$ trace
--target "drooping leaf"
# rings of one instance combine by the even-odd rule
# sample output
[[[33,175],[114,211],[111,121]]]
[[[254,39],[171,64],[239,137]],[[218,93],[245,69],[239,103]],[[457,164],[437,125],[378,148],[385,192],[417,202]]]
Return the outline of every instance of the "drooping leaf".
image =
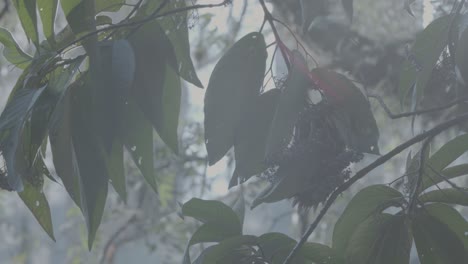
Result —
[[[425,152],[422,157],[421,156],[421,151],[422,149],[417,152],[411,159],[408,165],[408,167],[405,173],[405,175],[408,180],[408,187],[411,192],[415,191],[419,192],[422,190],[415,190],[416,185],[418,184],[419,178],[419,173],[420,169],[423,169],[423,173],[425,170],[420,167],[421,162],[421,158],[423,159],[423,164],[427,163],[431,154],[431,148],[430,144],[425,147]]]
[[[461,205],[468,206],[468,188],[461,188],[457,189],[453,188],[443,189],[431,191],[423,194],[417,199],[423,203],[426,202],[437,202],[451,204],[457,204]]]
[[[412,226],[416,247],[421,264],[466,263],[468,260],[468,253],[459,237],[453,232],[449,226],[431,215],[425,209],[420,209],[414,218]]]
[[[76,155],[76,159],[79,169],[80,174],[81,206],[86,222],[88,230],[88,247],[91,249],[97,230],[100,224],[107,195],[107,191],[109,178],[106,163],[105,152],[102,141],[100,141],[94,129],[92,114],[93,107],[92,102],[92,90],[95,86],[92,82],[94,78],[87,78],[84,85],[80,89],[72,90],[71,107],[71,126],[72,140]]]
[[[188,23],[187,12],[178,12],[170,16],[163,18],[159,21],[160,25],[172,44],[174,48],[176,59],[175,64],[171,61],[170,65],[182,78],[198,87],[203,88],[203,86],[196,73],[191,57],[189,38],[189,27]],[[160,12],[163,13],[177,9],[182,9],[186,7],[185,1],[168,1]],[[158,0],[154,1],[148,1],[144,7],[144,12],[146,16],[150,15],[159,8],[163,1]]]
[[[464,134],[453,139],[446,143],[438,150],[434,153],[426,163],[424,172],[422,185],[424,189],[432,185],[445,181],[446,176],[444,169],[457,159],[462,155],[468,151],[468,134]],[[456,170],[451,172],[452,173],[461,172],[458,170],[462,167],[457,167]]]
[[[65,69],[59,68],[51,73],[49,77],[49,85],[47,91],[55,95],[58,98],[48,124],[50,142],[54,166],[56,172],[68,193],[77,206],[80,207],[81,203],[79,180],[79,172],[71,136],[71,89],[80,89],[84,83],[80,78],[70,85],[73,77],[82,61],[78,61]],[[76,86],[76,88],[71,87]]]
[[[224,226],[232,231],[232,233],[236,233],[240,234],[242,229],[240,222],[240,220],[232,209],[228,206],[221,202],[212,200],[202,200],[197,198],[193,198],[184,204],[182,208],[182,212],[183,216],[195,218],[197,220],[203,223],[216,223]]]
[[[208,154],[209,165],[212,165],[221,159],[234,144],[236,136],[236,132],[243,116],[248,114],[246,110],[253,102],[260,92],[264,76],[267,55],[265,41],[262,34],[255,32],[245,36],[231,47],[215,66],[210,78],[205,97],[205,103],[204,107],[205,117],[205,141]]]
[[[415,88],[413,95],[413,109],[418,104],[422,97],[436,63],[440,56],[443,50],[448,45],[448,40],[449,30],[453,16],[448,15],[439,18],[435,20],[430,24],[418,35],[414,44],[409,52],[408,57],[401,67],[399,87],[400,91],[400,101],[403,103],[413,87]]]
[[[371,216],[376,214],[391,206],[403,201],[403,196],[401,193],[394,189],[384,185],[373,185],[363,189],[354,196],[334,226],[333,235],[333,247],[339,256],[339,257],[343,258],[346,249],[349,245],[350,240],[356,227]]]
[[[296,244],[295,240],[282,233],[267,233],[258,237],[258,244],[266,262],[274,264],[282,264],[290,252]],[[292,263],[310,263],[310,262],[319,264],[334,263],[333,253],[330,247],[321,244],[308,242],[303,245],[292,261]]]
[[[216,263],[231,264],[236,264],[240,262],[245,259],[252,254],[251,247],[256,245],[257,237],[248,235],[242,236],[236,236],[222,241],[218,244],[206,249],[202,253],[193,263],[196,264],[212,264]],[[183,262],[185,264],[188,262]]]
[[[453,231],[463,243],[466,251],[468,249],[468,236],[466,235],[468,231],[468,223],[464,217],[455,209],[451,206],[445,204],[437,203],[433,203],[431,204],[425,205],[424,209],[432,216],[438,220],[443,223]]]
[[[96,115],[96,127],[107,151],[109,152],[113,145],[113,142],[117,135],[122,129],[122,119],[125,102],[127,102],[133,83],[135,71],[135,57],[132,47],[127,40],[116,40],[116,41],[100,43],[100,51],[102,67],[100,79],[102,80],[102,86],[96,88],[95,95]]]
[[[354,83],[344,76],[333,71],[321,68],[315,68],[311,73],[317,83],[324,91],[327,98],[334,110],[332,114],[332,119],[342,138],[349,148],[361,152],[379,154],[378,142],[379,138],[379,131],[368,101]]]
[[[353,264],[371,263],[388,264],[400,263],[403,264],[409,264],[412,241],[412,235],[409,227],[408,220],[405,215],[376,214],[370,217],[358,225],[358,227],[353,229],[353,233],[346,249],[345,255],[346,263]]]
[[[36,102],[46,87],[46,86],[39,87],[23,88],[14,93],[0,116],[0,131],[4,132],[6,136],[0,139],[0,149],[2,152],[6,164],[9,186],[15,190],[20,191],[23,189],[22,181],[20,176],[26,165],[23,161],[24,157],[21,152],[22,146],[21,141],[23,138],[23,132],[26,121],[27,121]]]
[[[177,131],[180,107],[181,86],[179,76],[171,69],[167,67],[174,55],[172,46],[157,22],[152,22],[141,27],[132,37],[130,41],[134,49],[136,58],[136,66],[135,79],[133,91],[136,101],[153,125],[164,142],[176,153],[178,152],[178,142]]]
[[[13,3],[16,9],[23,28],[28,38],[32,40],[32,41],[37,47],[39,44],[38,32],[37,25],[36,1],[37,0],[12,0]]]
[[[108,157],[107,164],[110,181],[115,190],[123,201],[126,202],[127,198],[126,186],[124,165],[123,144],[120,139],[116,139],[113,143],[111,151]]]
[[[424,190],[430,187],[438,184],[447,180],[450,180],[457,177],[468,175],[468,164],[463,164],[459,165],[455,165],[444,169],[439,173],[434,175],[431,169],[426,170],[422,182],[422,189],[420,190]]]
[[[280,95],[280,89],[275,89],[267,92],[258,97],[250,107],[247,114],[243,117],[237,131],[234,144],[236,164],[236,168],[231,180],[230,187],[237,185],[240,180],[241,183],[247,180],[252,176],[261,173],[265,168],[264,158],[267,139],[277,102]]]
[[[267,159],[272,158],[281,153],[287,147],[291,140],[293,133],[294,127],[299,117],[299,115],[306,105],[305,97],[307,89],[311,86],[310,81],[301,69],[301,68],[294,64],[289,75],[276,107],[275,113],[267,140],[265,155]],[[294,52],[294,58],[298,60],[304,60],[299,52]]]
[[[115,12],[119,10],[125,4],[125,0],[96,0],[96,13],[105,12]]]
[[[0,28],[0,43],[4,45],[3,54],[8,61],[14,65],[21,69],[25,69],[32,61],[32,57],[24,52],[18,45],[9,31],[3,28]]]
[[[52,46],[55,45],[54,32],[54,28],[57,9],[58,4],[58,0],[37,0],[37,5],[41,19],[43,27],[43,31],[45,36],[48,41]]]
[[[129,151],[134,162],[147,182],[155,192],[158,192],[158,185],[156,181],[156,177],[154,172],[153,149],[153,128],[142,112],[133,100],[129,100],[125,106],[124,115],[124,120],[123,141],[127,150]]]
[[[48,234],[51,239],[55,241],[54,233],[52,224],[50,208],[46,197],[42,191],[36,188],[26,181],[24,181],[24,187],[23,191],[19,192],[18,195],[29,209],[44,230]]]
[[[210,201],[193,198],[182,206],[182,216],[195,218],[203,223],[203,224],[193,235],[188,244],[184,255],[184,259],[183,263],[191,263],[190,260],[189,250],[191,245],[203,242],[219,242],[225,239],[237,236],[242,234],[242,228],[240,220],[234,211],[228,206],[218,201]]]
[[[462,78],[465,83],[468,83],[468,52],[467,48],[468,44],[468,28],[464,29],[457,43],[457,48],[455,54],[456,66],[457,66]]]

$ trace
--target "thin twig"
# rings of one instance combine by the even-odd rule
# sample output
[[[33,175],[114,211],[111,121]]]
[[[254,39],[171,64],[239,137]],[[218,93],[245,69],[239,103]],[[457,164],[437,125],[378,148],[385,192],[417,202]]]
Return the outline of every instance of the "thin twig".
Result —
[[[269,24],[272,30],[275,37],[277,43],[279,43],[282,41],[281,40],[275,25],[274,23],[275,19],[267,8],[264,0],[259,0],[264,12],[264,18]],[[284,53],[286,52],[282,49],[280,49],[286,65],[288,70],[290,70],[290,64],[287,58],[288,58],[287,54]]]
[[[314,221],[300,239],[290,253],[283,263],[284,264],[290,264],[294,257],[313,232],[338,196],[359,180],[364,177],[373,170],[386,162],[409,147],[424,140],[429,137],[433,137],[450,128],[463,122],[468,121],[468,114],[464,114],[460,116],[439,125],[414,137],[398,146],[386,154],[380,157],[370,164],[358,172],[346,182],[341,185],[334,191],[331,194],[325,203],[322,209]]]
[[[405,117],[409,117],[436,112],[448,109],[461,103],[468,102],[468,97],[465,97],[454,100],[444,105],[432,108],[401,113],[397,114],[393,114],[380,96],[371,94],[368,94],[368,97],[376,99],[387,114],[391,119],[397,119]]]

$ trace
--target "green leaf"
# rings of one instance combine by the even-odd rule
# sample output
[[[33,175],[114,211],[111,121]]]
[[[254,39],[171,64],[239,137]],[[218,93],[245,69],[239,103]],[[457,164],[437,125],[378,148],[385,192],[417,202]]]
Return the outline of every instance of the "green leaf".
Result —
[[[39,42],[37,24],[36,4],[36,0],[12,0],[13,3],[16,9],[23,28],[28,38],[32,40],[36,47],[39,46]]]
[[[50,209],[47,199],[42,190],[39,190],[26,181],[24,181],[24,190],[18,193],[19,196],[32,213],[46,233],[48,234],[51,239],[55,241]]]
[[[125,4],[125,0],[96,0],[96,13],[105,12],[115,12],[119,10]]]
[[[399,87],[400,91],[400,100],[403,104],[413,86],[415,90],[412,100],[416,102],[415,107],[420,100],[431,76],[433,68],[434,68],[444,48],[447,46],[449,37],[449,30],[453,17],[452,15],[448,15],[436,19],[430,24],[418,35],[414,44],[409,52],[408,58],[401,66]]]
[[[422,186],[423,186],[422,190],[428,187],[444,181],[445,179],[438,174],[445,175],[443,170],[462,155],[468,151],[468,134],[464,134],[453,139],[443,145],[439,150],[434,153],[426,163],[426,167],[424,171]],[[453,173],[460,172],[461,166],[455,169],[458,170],[450,172]]]
[[[450,204],[456,204],[461,205],[468,206],[468,188],[462,188],[458,189],[452,188],[447,189],[443,189],[431,191],[423,194],[419,196],[419,201],[424,203],[427,202],[438,202]]]
[[[171,64],[175,71],[185,80],[203,89],[203,86],[197,75],[191,58],[188,25],[187,12],[179,12],[177,13],[166,17],[160,20],[160,24],[163,30],[167,35],[174,48],[177,61],[177,64]],[[186,7],[185,1],[169,1],[165,7],[160,12],[166,12],[170,10],[179,9]],[[148,9],[147,12],[156,8],[159,7],[160,1],[153,1],[153,8]]]
[[[457,43],[457,48],[455,53],[455,57],[456,65],[465,83],[468,83],[468,52],[467,48],[468,44],[468,28],[465,28],[461,34],[461,35]]]
[[[37,5],[41,19],[43,27],[44,34],[48,41],[51,46],[55,45],[54,33],[54,29],[56,14],[57,10],[58,0],[37,0]]]
[[[80,89],[72,90],[71,107],[71,123],[73,148],[75,148],[76,158],[80,174],[81,206],[86,222],[88,229],[88,247],[91,249],[96,233],[101,221],[106,200],[109,177],[106,165],[105,151],[102,144],[93,128],[92,111],[92,90],[95,86],[92,82],[93,78],[87,78],[85,84]]]
[[[267,139],[266,152],[266,158],[269,159],[283,152],[290,142],[293,134],[294,127],[299,117],[300,112],[305,108],[306,102],[305,98],[307,89],[312,85],[308,77],[297,64],[294,64],[286,81],[284,90],[282,92],[277,105],[269,134]],[[294,50],[294,55],[296,60],[304,61],[304,59],[300,53]]]
[[[332,104],[333,110],[331,117],[341,136],[349,148],[361,152],[379,154],[378,142],[379,138],[379,131],[368,101],[356,85],[346,77],[333,71],[321,68],[315,68],[311,73],[319,82],[320,87],[324,90],[328,101]]]
[[[126,202],[127,198],[126,186],[124,165],[123,144],[119,139],[114,141],[111,152],[108,158],[107,163],[108,171],[111,183],[115,190],[123,201]]]
[[[309,242],[305,243],[299,252],[299,254],[303,256],[304,258],[305,259],[317,264],[332,264],[336,262],[333,250],[328,246],[322,244]]]
[[[23,144],[22,143],[25,124],[28,120],[31,114],[31,112],[36,102],[47,86],[42,87],[27,88],[25,87],[17,90],[13,95],[0,116],[0,131],[6,133],[5,137],[0,138],[0,149],[4,157],[6,165],[9,185],[15,190],[20,191],[24,188],[20,176],[26,165],[22,153]]]
[[[420,209],[414,218],[412,226],[416,247],[421,264],[430,264],[463,263],[468,262],[468,252],[464,247],[463,243],[455,233],[451,229],[448,225],[440,221],[431,215],[424,209]]]
[[[184,263],[191,263],[189,253],[190,246],[202,242],[218,242],[222,240],[242,234],[242,226],[238,217],[234,211],[228,206],[218,201],[210,201],[193,198],[182,206],[182,215],[194,218],[204,223],[193,235],[188,244],[184,256]]]
[[[218,244],[208,248],[202,252],[202,254],[192,263],[197,264],[214,264],[218,263],[229,264],[236,264],[241,262],[243,258],[251,255],[252,253],[249,246],[255,246],[257,241],[257,237],[248,235],[242,236],[236,236],[222,241]],[[184,259],[184,263],[190,263],[188,259]]]
[[[391,206],[405,200],[401,193],[394,189],[384,185],[373,185],[363,189],[356,194],[349,203],[344,211],[334,226],[333,235],[333,247],[339,256],[343,259],[345,251],[348,246],[354,231],[357,226],[371,216],[378,213]]]
[[[433,203],[431,204],[425,205],[424,209],[432,216],[450,228],[458,237],[463,243],[466,251],[468,249],[468,236],[466,235],[468,231],[468,223],[462,215],[455,209],[451,206],[445,204],[437,203]]]
[[[96,114],[95,112],[96,123],[96,127],[106,150],[109,152],[117,135],[122,129],[122,123],[123,111],[132,87],[135,73],[135,58],[132,47],[127,40],[117,40],[115,41],[100,43],[100,49],[102,68],[99,77],[102,81],[103,86],[96,87],[95,96]]]
[[[353,264],[371,263],[388,264],[410,264],[410,254],[412,243],[412,237],[407,218],[403,215],[378,214],[368,218],[357,226],[357,228],[352,229],[353,233],[345,252],[346,263]]]
[[[273,89],[259,96],[252,105],[248,108],[248,114],[244,115],[238,128],[234,144],[235,152],[236,167],[229,187],[237,186],[239,179],[241,183],[246,181],[252,176],[261,173],[266,167],[264,160],[267,136],[270,129],[271,124],[278,99],[280,95],[280,89]]]
[[[212,200],[202,200],[197,198],[193,198],[182,206],[182,215],[188,217],[194,218],[203,223],[216,223],[222,225],[228,229],[232,230],[232,234],[233,233],[241,234],[242,228],[240,221],[235,212],[228,206],[221,202]]]
[[[72,31],[76,37],[80,37],[87,33],[94,31],[96,29],[95,10],[95,1],[79,0],[60,0],[61,6],[66,17],[66,19]],[[97,48],[96,44],[98,39],[97,40],[97,34],[90,37],[83,41],[83,45],[85,49],[90,57],[90,61],[91,67],[95,63]]]
[[[205,139],[208,156],[209,164],[212,165],[219,161],[235,143],[236,133],[242,118],[242,117],[249,113],[246,110],[254,101],[259,94],[263,82],[267,57],[265,40],[262,34],[255,32],[247,35],[241,39],[230,48],[219,61],[216,65],[210,78],[205,97],[205,104],[204,108],[205,116]]]
[[[71,132],[71,89],[81,89],[84,83],[80,78],[70,85],[73,77],[82,61],[80,60],[66,68],[58,68],[49,75],[49,85],[47,91],[55,95],[58,99],[48,125],[49,127],[49,135],[54,166],[58,176],[60,177],[65,188],[76,205],[80,208],[81,202],[80,194],[79,177],[80,177],[73,145],[72,146]]]
[[[129,100],[125,106],[124,115],[124,124],[123,141],[128,151],[129,151],[134,162],[147,182],[155,192],[158,192],[158,186],[156,181],[156,177],[154,173],[153,146],[153,128],[142,112],[133,100]]]
[[[407,165],[408,166],[405,173],[406,173],[406,177],[408,180],[408,186],[409,190],[413,191],[414,190],[419,179],[419,174],[421,158],[421,150],[420,150],[411,158]],[[431,154],[431,148],[430,144],[425,148],[425,152],[423,155],[423,162],[425,165],[428,161]],[[420,193],[421,189],[417,191]],[[423,179],[424,181],[424,176]]]
[[[4,45],[3,54],[8,61],[14,65],[21,69],[25,69],[32,61],[32,57],[24,52],[18,45],[9,31],[3,28],[0,28],[0,43]]]
[[[292,249],[296,245],[296,241],[283,233],[268,233],[261,235],[258,239],[258,245],[260,248],[265,260],[269,263],[282,264]],[[308,242],[303,245],[291,263],[311,263],[308,261],[311,261],[318,264],[333,263],[334,260],[333,253],[330,247],[321,244]]]
[[[445,180],[449,180],[458,177],[468,175],[468,164],[463,164],[459,165],[455,165],[444,169],[439,173],[445,177],[441,177],[437,174],[434,174],[431,169],[426,170],[423,178],[422,185],[422,189],[420,190],[424,190],[430,187],[445,181]],[[431,176],[426,176],[429,174]]]
[[[167,66],[170,62],[173,54],[173,48],[158,23],[152,22],[143,26],[134,34],[130,40],[135,52],[136,60],[136,70],[133,93],[137,102],[147,117],[151,122],[164,142],[176,153],[178,153],[178,142],[177,131],[180,107],[181,87],[180,80],[177,74]]]

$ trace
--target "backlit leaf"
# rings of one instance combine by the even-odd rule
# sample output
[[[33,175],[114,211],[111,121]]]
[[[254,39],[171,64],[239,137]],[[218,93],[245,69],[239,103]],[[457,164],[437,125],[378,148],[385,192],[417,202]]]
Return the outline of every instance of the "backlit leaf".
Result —
[[[3,28],[0,28],[0,43],[4,45],[3,54],[8,61],[14,65],[21,69],[25,69],[32,61],[32,57],[24,52],[18,45],[9,31]]]

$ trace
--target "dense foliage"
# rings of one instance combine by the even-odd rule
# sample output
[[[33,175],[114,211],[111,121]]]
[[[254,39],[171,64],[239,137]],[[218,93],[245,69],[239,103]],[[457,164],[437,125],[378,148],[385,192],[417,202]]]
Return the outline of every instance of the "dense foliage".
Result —
[[[448,112],[450,118],[381,155],[378,144],[379,132],[368,98],[373,97],[348,75],[330,68],[312,66],[315,61],[296,38],[297,49],[291,49],[274,26],[282,22],[273,17],[263,0],[259,0],[265,19],[258,24],[260,30],[243,36],[222,55],[212,73],[207,87],[204,105],[205,119],[205,140],[209,165],[214,165],[234,148],[236,165],[229,187],[241,185],[256,174],[269,183],[253,202],[252,207],[291,198],[302,210],[321,207],[320,213],[299,242],[283,234],[271,233],[255,236],[242,233],[245,205],[241,198],[231,207],[217,201],[193,199],[182,205],[181,215],[202,222],[187,244],[183,263],[408,263],[413,242],[422,263],[468,263],[468,222],[452,205],[468,206],[468,189],[455,184],[451,179],[468,174],[468,164],[451,164],[468,151],[468,136],[463,134],[445,143],[435,151],[431,149],[431,140],[448,129],[468,121],[468,113],[463,111],[468,77],[468,16],[462,12],[465,1],[456,2],[451,13],[436,19],[417,36],[399,70],[399,98],[402,108],[411,111],[398,115],[392,115],[381,99],[377,98],[392,117],[416,117],[422,114],[447,111],[453,106],[460,106],[458,112]],[[126,200],[124,150],[128,151],[142,175],[156,193],[158,188],[154,170],[153,129],[174,153],[179,153],[178,125],[181,102],[181,79],[203,89],[191,58],[187,12],[204,8],[229,8],[230,0],[207,5],[165,0],[137,1],[121,20],[116,21],[110,14],[130,4],[123,0],[13,0],[24,31],[36,49],[33,56],[22,50],[8,30],[0,28],[0,42],[4,46],[3,55],[13,65],[23,70],[0,117],[0,153],[5,165],[0,171],[0,188],[17,192],[52,240],[54,233],[48,202],[42,191],[45,177],[54,182],[60,181],[85,217],[90,250],[102,219],[109,182],[122,199]],[[416,143],[421,143],[420,152],[407,157],[406,173],[393,184],[368,186],[356,194],[334,226],[332,246],[306,241],[337,197],[369,172]],[[433,81],[435,71],[443,62],[449,65],[443,74],[457,76],[445,79],[443,85],[458,89],[453,102],[430,109],[421,109],[427,88]],[[313,28],[315,19],[328,13],[326,1],[300,1],[302,9],[303,35]],[[275,76],[267,60],[281,55],[288,70],[287,77]],[[48,141],[51,148],[54,168],[60,180],[53,177],[44,162]],[[349,168],[369,154],[379,157],[356,173]],[[193,262],[190,257],[190,247],[202,243],[212,243]],[[68,24],[56,33],[56,17],[59,6]],[[341,0],[349,21],[353,16],[353,0]],[[264,29],[268,25],[274,33],[275,43],[266,43]],[[265,89],[270,74],[275,80],[275,89]],[[410,14],[412,1],[407,0],[405,7]],[[446,183],[450,187],[440,188],[439,183]]]

